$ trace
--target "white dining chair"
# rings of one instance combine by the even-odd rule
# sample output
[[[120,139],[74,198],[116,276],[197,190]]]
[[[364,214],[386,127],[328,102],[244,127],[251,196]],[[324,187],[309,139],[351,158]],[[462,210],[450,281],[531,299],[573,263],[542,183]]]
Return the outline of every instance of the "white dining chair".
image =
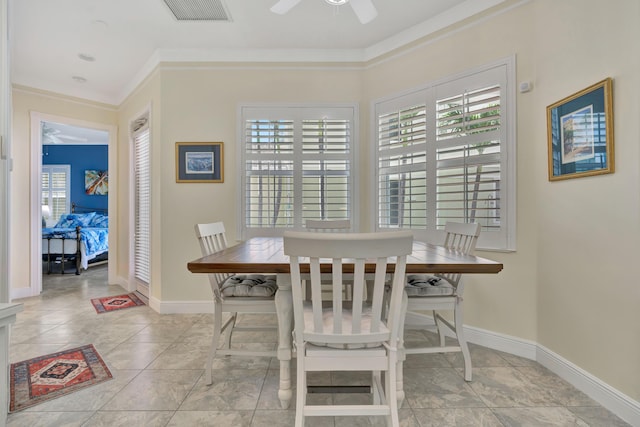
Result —
[[[341,231],[345,232],[351,229],[351,221],[347,219],[323,220],[314,220],[308,219],[305,223],[305,228],[310,231],[325,232],[332,232]]]
[[[277,357],[276,349],[260,351],[237,348],[232,348],[231,344],[233,332],[238,331],[253,332],[276,331],[278,326],[242,324],[237,323],[238,313],[271,313],[276,314],[275,300],[274,296],[277,289],[276,275],[269,276],[257,274],[245,275],[237,275],[226,273],[212,273],[208,275],[213,295],[214,307],[214,331],[205,371],[206,385],[212,384],[212,365],[216,355],[261,357]],[[195,231],[201,247],[202,256],[210,255],[225,249],[228,246],[223,222],[196,224]],[[220,336],[226,332],[222,347],[218,348]],[[230,313],[229,318],[223,322],[222,313]]]
[[[405,322],[405,329],[437,329],[439,341],[439,346],[431,346],[423,345],[415,347],[405,348],[405,354],[420,354],[454,352],[461,352],[464,360],[464,376],[466,381],[472,381],[472,366],[470,354],[463,330],[463,296],[464,286],[461,273],[453,274],[419,275],[408,275],[405,289],[408,296],[407,314]],[[473,254],[480,232],[480,225],[476,223],[464,223],[446,222],[445,227],[446,238],[443,245],[447,250],[463,254]],[[457,340],[457,345],[446,345],[446,338],[447,332]],[[440,314],[441,310],[454,313],[452,321],[448,320]],[[430,316],[424,312],[431,312]]]
[[[351,221],[347,219],[323,220],[314,220],[308,219],[305,223],[306,230],[313,232],[322,232],[326,233],[341,232],[346,232],[351,230]],[[328,300],[332,300],[332,293],[330,281],[322,287],[322,294],[324,299]],[[343,288],[343,298],[350,301],[351,297],[352,287],[348,281],[345,281]],[[304,289],[303,298],[307,296],[309,292],[309,286],[307,285]],[[365,286],[365,292],[368,290]]]
[[[284,232],[284,253],[290,257],[290,266],[294,315],[294,328],[293,339],[297,354],[296,426],[303,426],[306,416],[385,416],[389,426],[398,426],[397,365],[406,298],[404,294],[406,258],[412,251],[413,233],[402,231],[383,233],[328,233]],[[307,405],[307,373],[319,371],[371,371],[372,404],[367,405]],[[321,288],[325,281],[321,272],[321,258],[323,263],[330,262],[333,292],[331,304],[321,299]],[[367,271],[367,276],[372,276],[373,291],[370,303],[363,298],[365,282],[365,264],[367,260],[375,263],[374,271]],[[341,290],[345,273],[350,275],[354,289],[352,302],[343,302]],[[390,277],[386,270],[389,264],[394,265],[387,317],[384,314],[383,306],[386,280]],[[311,301],[302,299],[303,281],[308,275],[311,286]]]

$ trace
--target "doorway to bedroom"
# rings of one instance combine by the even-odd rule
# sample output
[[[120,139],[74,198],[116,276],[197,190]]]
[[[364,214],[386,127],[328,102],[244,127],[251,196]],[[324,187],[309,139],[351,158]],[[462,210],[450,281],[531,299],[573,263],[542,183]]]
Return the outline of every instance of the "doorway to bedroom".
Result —
[[[106,263],[108,256],[108,139],[109,135],[106,131],[46,121],[41,125],[42,151],[42,171],[41,175],[43,239],[43,274],[53,274],[80,273],[98,262]],[[81,226],[79,237],[75,228]]]
[[[67,274],[86,273],[91,265],[103,263],[110,258],[115,260],[114,249],[116,245],[112,234],[114,221],[109,221],[109,212],[115,212],[115,185],[109,185],[110,171],[114,167],[115,127],[107,125],[36,113],[31,113],[32,151],[38,159],[31,159],[35,176],[40,176],[39,182],[34,182],[31,187],[32,225],[32,235],[39,237],[32,240],[31,257],[32,295],[38,295],[42,290],[43,276]],[[115,261],[108,263],[108,280],[111,284],[115,276]],[[64,240],[56,238],[65,233],[67,228],[74,233]],[[74,239],[77,225],[82,226],[79,241]]]

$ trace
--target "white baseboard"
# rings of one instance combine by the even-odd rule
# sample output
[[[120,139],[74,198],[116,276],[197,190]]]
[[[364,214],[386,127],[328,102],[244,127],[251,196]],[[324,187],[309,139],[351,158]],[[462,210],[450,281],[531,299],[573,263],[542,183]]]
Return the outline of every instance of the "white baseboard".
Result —
[[[116,276],[115,282],[126,290],[130,292],[131,292],[136,289],[130,289],[130,285],[128,280],[127,279],[127,278],[120,276]]]
[[[574,364],[535,342],[524,340],[473,327],[464,327],[467,341],[490,348],[534,360],[577,388],[602,406],[633,426],[640,427],[640,403],[620,392]]]
[[[489,348],[532,360],[536,360],[537,350],[537,345],[535,342],[514,337],[473,327],[465,326],[464,331],[467,341],[484,346]]]
[[[212,313],[214,306],[213,301],[181,301],[165,302],[161,301],[156,298],[151,297],[149,300],[150,307],[161,314],[189,314]]]
[[[571,362],[561,357],[543,346],[538,345],[537,355],[536,360],[541,364],[568,382],[604,407],[618,416],[633,426],[640,426],[640,403],[632,399],[589,373]]]
[[[34,294],[33,296],[33,289],[30,287],[22,287],[20,288],[11,288],[9,289],[10,293],[10,301],[15,301],[13,300],[24,298],[35,296]]]
[[[159,314],[190,314],[213,313],[213,301],[162,301],[154,297],[148,297],[148,306]],[[136,291],[136,285],[126,278],[118,275],[117,280],[117,284],[130,292]]]

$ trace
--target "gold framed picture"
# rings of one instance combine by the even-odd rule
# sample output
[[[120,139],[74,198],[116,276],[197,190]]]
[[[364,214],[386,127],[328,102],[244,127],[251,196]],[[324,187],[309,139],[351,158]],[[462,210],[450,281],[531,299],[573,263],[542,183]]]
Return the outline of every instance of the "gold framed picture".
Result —
[[[553,181],[609,173],[614,173],[614,149],[612,95],[612,79],[608,78],[559,101],[547,107],[548,141],[548,166],[549,180]]]

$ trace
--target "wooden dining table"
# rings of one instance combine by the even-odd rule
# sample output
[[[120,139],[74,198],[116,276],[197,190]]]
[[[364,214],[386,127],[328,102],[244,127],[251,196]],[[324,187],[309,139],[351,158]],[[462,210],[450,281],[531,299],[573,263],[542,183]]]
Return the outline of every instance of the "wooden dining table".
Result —
[[[254,273],[277,274],[278,288],[275,297],[278,322],[278,344],[277,357],[280,363],[280,378],[278,394],[282,407],[288,409],[292,397],[291,380],[292,337],[293,315],[289,258],[283,252],[283,239],[279,237],[257,237],[240,242],[236,245],[213,254],[188,262],[187,267],[191,273]],[[502,263],[471,255],[466,255],[442,247],[419,241],[414,241],[412,254],[407,257],[406,274],[460,273],[473,274],[495,274],[501,271],[503,267]],[[331,273],[331,265],[328,260],[327,264],[321,264],[321,273]],[[373,259],[371,264],[366,264],[365,271],[374,272],[375,263]],[[308,272],[309,266],[301,264],[302,273]],[[393,265],[390,264],[388,273],[393,273]]]

